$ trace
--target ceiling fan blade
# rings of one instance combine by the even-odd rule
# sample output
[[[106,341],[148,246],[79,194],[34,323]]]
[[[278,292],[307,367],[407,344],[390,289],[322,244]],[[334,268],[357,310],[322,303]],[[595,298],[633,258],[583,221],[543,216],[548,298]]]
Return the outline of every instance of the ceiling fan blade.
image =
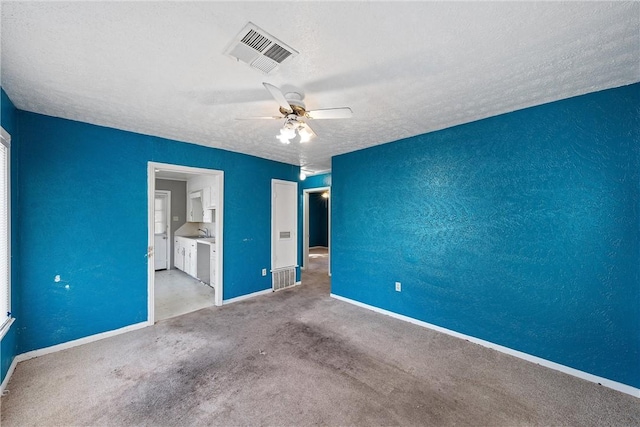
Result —
[[[351,118],[353,114],[352,110],[348,107],[343,107],[341,108],[335,108],[323,109],[308,111],[306,115],[312,119],[336,119]]]
[[[303,123],[302,125],[313,137],[317,136],[316,132],[307,124],[309,123]]]
[[[245,120],[264,119],[273,119],[280,120],[285,118],[281,116],[258,116],[256,117],[246,117],[236,118],[236,120]]]
[[[280,106],[282,108],[287,111],[292,111],[291,107],[285,98],[280,89],[275,86],[265,82],[263,82],[264,87],[268,90],[276,101]]]

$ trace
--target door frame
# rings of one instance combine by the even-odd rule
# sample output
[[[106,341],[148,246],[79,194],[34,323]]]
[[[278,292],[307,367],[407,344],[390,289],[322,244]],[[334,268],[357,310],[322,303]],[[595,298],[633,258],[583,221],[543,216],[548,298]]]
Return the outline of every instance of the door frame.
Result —
[[[217,257],[215,279],[215,298],[214,305],[221,306],[223,302],[224,276],[223,265],[223,259],[224,247],[223,243],[224,205],[224,171],[220,170],[192,167],[148,161],[147,166],[148,186],[147,199],[148,219],[147,230],[148,238],[147,261],[147,277],[148,297],[147,305],[148,313],[147,324],[152,325],[155,323],[155,293],[154,289],[155,281],[155,272],[153,259],[154,239],[154,210],[156,169],[161,169],[167,171],[192,174],[197,175],[214,175],[218,176],[218,197],[216,205],[215,245]]]
[[[171,246],[172,242],[171,229],[171,191],[167,190],[155,190],[154,195],[159,193],[165,195],[167,199],[167,229],[166,231],[168,243],[167,241],[166,267],[166,271],[171,269]],[[154,266],[154,272],[155,270],[155,264]],[[154,209],[155,211],[155,204]],[[154,222],[155,224],[155,217]],[[155,246],[155,240],[154,243]]]
[[[326,191],[329,195],[327,208],[328,224],[328,275],[331,276],[331,186],[312,188],[303,190],[303,251],[302,270],[307,268],[309,261],[309,194],[314,193],[322,193]]]
[[[275,271],[276,243],[277,239],[276,234],[276,204],[274,200],[275,196],[275,189],[278,184],[283,185],[294,186],[295,188],[296,209],[295,218],[296,223],[293,230],[294,236],[291,237],[295,242],[299,242],[298,237],[298,230],[299,222],[298,224],[299,206],[297,201],[298,199],[298,182],[276,179],[272,179],[271,182],[271,272]],[[298,263],[299,249],[298,243],[296,243],[296,257],[295,268],[299,267]]]

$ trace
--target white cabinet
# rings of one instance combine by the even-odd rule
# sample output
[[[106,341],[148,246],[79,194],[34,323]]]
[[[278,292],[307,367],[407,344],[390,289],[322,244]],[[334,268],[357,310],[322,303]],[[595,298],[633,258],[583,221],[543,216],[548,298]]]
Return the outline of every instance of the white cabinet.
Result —
[[[214,186],[207,186],[202,189],[202,193],[203,215],[203,221],[201,222],[211,223],[215,221],[215,209],[217,202],[217,188]]]
[[[220,190],[219,187],[220,180],[218,176],[197,176],[187,181],[187,191],[188,195],[187,206],[187,222],[204,222],[209,223],[215,221],[215,210],[218,204],[218,198]]]
[[[193,239],[179,236],[174,238],[174,244],[175,248],[174,253],[174,261],[175,267],[194,277],[197,275],[197,242]]]
[[[215,209],[217,204],[217,187],[212,185],[213,186],[207,186],[203,188],[202,193],[203,207],[206,209]]]
[[[185,254],[185,267],[184,271],[191,276],[196,277],[197,275],[197,242],[192,239],[187,239]]]
[[[202,190],[194,191],[189,193],[189,196],[187,210],[188,222],[203,222],[204,218],[204,211],[203,207]]]
[[[177,269],[184,271],[184,258],[182,242],[183,238],[176,237],[174,240],[174,264]]]
[[[188,237],[176,236],[174,240],[175,252],[174,250],[175,264],[176,268],[181,270],[195,278],[213,286],[217,280],[216,267],[217,257],[215,244]]]

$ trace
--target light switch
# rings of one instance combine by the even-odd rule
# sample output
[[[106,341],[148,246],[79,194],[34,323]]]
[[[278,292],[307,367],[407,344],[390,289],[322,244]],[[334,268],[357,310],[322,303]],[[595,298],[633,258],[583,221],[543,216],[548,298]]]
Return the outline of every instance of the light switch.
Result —
[[[177,216],[173,216],[173,221],[175,222],[179,221],[179,217]]]

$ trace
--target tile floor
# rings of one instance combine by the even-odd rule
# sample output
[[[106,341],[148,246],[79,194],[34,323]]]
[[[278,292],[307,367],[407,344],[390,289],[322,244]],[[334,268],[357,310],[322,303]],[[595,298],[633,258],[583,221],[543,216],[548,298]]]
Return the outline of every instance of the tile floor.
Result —
[[[155,271],[155,322],[195,311],[214,305],[214,289],[181,271],[176,269]]]

